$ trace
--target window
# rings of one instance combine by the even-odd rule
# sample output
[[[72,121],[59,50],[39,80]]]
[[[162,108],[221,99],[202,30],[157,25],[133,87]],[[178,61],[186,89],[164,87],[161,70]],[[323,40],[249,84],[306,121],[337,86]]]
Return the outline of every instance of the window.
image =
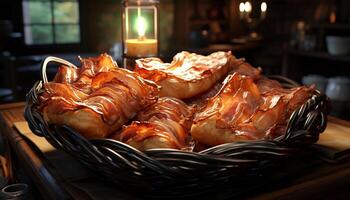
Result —
[[[77,0],[23,0],[22,3],[23,13],[24,31],[25,43],[28,45],[67,44],[78,43],[80,42],[80,30],[79,9],[79,5]]]

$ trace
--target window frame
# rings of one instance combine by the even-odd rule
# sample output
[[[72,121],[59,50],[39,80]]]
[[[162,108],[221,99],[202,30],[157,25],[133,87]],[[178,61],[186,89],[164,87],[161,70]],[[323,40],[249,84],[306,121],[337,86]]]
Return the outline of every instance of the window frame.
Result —
[[[63,0],[68,2],[70,2],[69,1],[78,3],[79,19],[78,23],[61,23],[63,22],[55,23],[54,20],[54,9],[53,2],[56,0],[46,0],[47,2],[51,2],[51,8],[50,12],[52,16],[51,23],[32,23],[26,24],[24,21],[23,4],[22,2],[31,1],[29,0],[20,0],[21,10],[21,28],[23,35],[22,40],[23,38],[23,43],[25,51],[30,51],[35,54],[38,53],[43,53],[41,52],[49,53],[73,51],[81,50],[83,47],[84,41],[83,43],[84,38],[82,22],[82,11],[81,0]],[[29,25],[51,25],[52,29],[53,43],[45,44],[26,44],[25,37],[25,27]],[[55,39],[56,35],[55,30],[55,25],[78,25],[79,29],[79,35],[80,39],[79,42],[75,43],[57,43]],[[45,0],[39,0],[37,1],[41,1],[45,2]]]

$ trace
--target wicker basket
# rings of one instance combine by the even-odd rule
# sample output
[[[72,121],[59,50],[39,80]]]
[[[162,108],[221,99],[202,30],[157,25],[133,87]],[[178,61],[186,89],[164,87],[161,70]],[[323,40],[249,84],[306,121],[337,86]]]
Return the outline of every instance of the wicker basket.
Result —
[[[273,179],[274,172],[287,158],[301,156],[302,149],[317,141],[320,133],[324,131],[327,123],[327,97],[319,92],[311,97],[308,101],[294,112],[290,117],[285,134],[271,141],[264,140],[228,143],[210,148],[200,152],[187,152],[170,149],[155,149],[142,152],[128,145],[112,139],[100,139],[88,140],[67,126],[60,126],[48,124],[36,109],[38,102],[38,95],[42,90],[42,83],[47,81],[46,72],[46,65],[51,62],[74,66],[74,65],[64,60],[53,57],[47,57],[42,64],[42,79],[36,83],[27,95],[27,102],[25,110],[25,117],[29,124],[30,128],[36,135],[44,137],[55,147],[63,150],[70,154],[94,171],[101,177],[115,183],[117,188],[121,187],[133,191],[137,190],[140,194],[155,198],[173,197],[178,198],[203,196],[208,197],[230,197],[240,195],[252,190],[260,185],[265,184]],[[282,77],[269,77],[280,81],[284,85],[288,87],[296,86],[295,82]]]

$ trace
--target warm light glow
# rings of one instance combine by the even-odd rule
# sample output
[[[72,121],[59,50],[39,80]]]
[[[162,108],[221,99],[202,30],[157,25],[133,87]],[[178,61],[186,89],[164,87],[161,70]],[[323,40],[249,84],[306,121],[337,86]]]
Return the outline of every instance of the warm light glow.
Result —
[[[126,41],[127,55],[133,57],[137,57],[152,56],[157,55],[157,40],[155,39],[149,39],[141,38],[143,39],[138,38],[140,39],[127,39]]]
[[[245,5],[242,1],[239,5],[239,10],[240,12],[244,12],[245,10]]]
[[[266,12],[267,8],[267,3],[266,2],[262,2],[261,5],[261,10],[262,12]]]
[[[245,6],[244,4],[245,9],[243,9],[247,12],[251,12],[252,8],[252,6],[250,2],[249,1],[245,2]]]
[[[147,28],[146,20],[141,16],[138,16],[137,20],[136,21],[136,27],[139,37],[144,37],[145,33],[145,32]]]

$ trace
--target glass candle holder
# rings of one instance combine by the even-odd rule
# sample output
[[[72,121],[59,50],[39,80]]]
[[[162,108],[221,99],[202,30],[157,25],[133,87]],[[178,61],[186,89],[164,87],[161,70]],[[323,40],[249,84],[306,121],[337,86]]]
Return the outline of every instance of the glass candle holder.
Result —
[[[122,38],[123,60],[123,66],[126,68],[133,68],[135,60],[141,58],[158,56],[159,48],[159,32],[158,17],[159,13],[158,10],[159,0],[125,0],[121,3],[123,4],[122,9]]]

